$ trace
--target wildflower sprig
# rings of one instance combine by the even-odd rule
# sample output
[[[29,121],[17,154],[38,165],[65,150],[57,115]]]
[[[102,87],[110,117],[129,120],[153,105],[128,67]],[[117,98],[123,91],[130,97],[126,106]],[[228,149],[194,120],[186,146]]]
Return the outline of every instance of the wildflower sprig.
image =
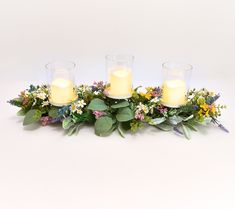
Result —
[[[71,135],[78,132],[82,124],[94,124],[95,134],[99,136],[105,136],[109,135],[116,129],[123,138],[126,131],[136,132],[147,125],[152,126],[164,131],[172,131],[179,135],[182,135],[189,139],[192,131],[198,131],[200,125],[207,125],[214,124],[227,133],[229,131],[218,121],[218,117],[221,116],[221,110],[227,107],[215,103],[221,96],[205,89],[198,90],[194,89],[189,92],[187,104],[178,108],[171,108],[161,105],[161,99],[162,89],[159,87],[149,87],[145,88],[139,87],[134,90],[131,99],[119,100],[111,99],[106,96],[106,90],[108,85],[103,82],[94,82],[92,86],[86,85],[81,85],[76,87],[76,91],[78,95],[78,99],[69,105],[62,107],[56,107],[50,104],[49,99],[49,90],[46,85],[36,86],[32,85],[27,89],[20,93],[18,97],[9,101],[9,103],[20,108],[18,115],[24,116],[24,125],[29,125],[36,122],[40,122],[43,126],[61,122],[63,128]]]

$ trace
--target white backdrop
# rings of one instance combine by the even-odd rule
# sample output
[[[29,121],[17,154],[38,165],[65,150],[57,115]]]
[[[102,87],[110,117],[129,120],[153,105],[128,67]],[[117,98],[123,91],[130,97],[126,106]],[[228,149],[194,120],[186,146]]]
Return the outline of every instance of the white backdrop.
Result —
[[[92,209],[121,208],[125,209],[140,208],[153,209],[157,208],[168,209],[198,209],[235,208],[235,146],[233,130],[234,102],[235,41],[235,0],[97,0],[0,0],[0,118],[0,209]],[[188,141],[169,133],[162,133],[151,129],[136,135],[128,135],[124,141],[116,134],[104,139],[94,136],[90,128],[83,128],[78,136],[66,137],[63,132],[51,127],[31,129],[21,127],[21,120],[15,116],[16,108],[11,107],[5,102],[18,94],[21,89],[27,88],[29,84],[45,82],[45,64],[54,59],[68,59],[78,62],[77,82],[90,83],[95,80],[105,79],[105,69],[104,56],[110,53],[130,53],[135,55],[135,84],[158,85],[161,81],[161,63],[167,61],[181,61],[192,64],[194,68],[192,86],[197,88],[206,87],[221,93],[220,103],[228,104],[228,110],[225,110],[221,119],[232,132],[228,135],[214,128],[193,134],[192,140]]]

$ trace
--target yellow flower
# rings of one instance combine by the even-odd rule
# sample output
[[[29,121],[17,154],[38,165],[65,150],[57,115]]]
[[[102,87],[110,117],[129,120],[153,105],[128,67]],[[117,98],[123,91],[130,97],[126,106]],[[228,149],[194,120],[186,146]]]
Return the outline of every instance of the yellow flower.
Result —
[[[199,116],[202,117],[203,117],[203,110],[201,108],[198,113]]]
[[[211,109],[210,110],[212,113],[213,114],[217,113],[216,112],[216,107],[213,103],[213,105],[211,105]]]
[[[200,105],[206,104],[204,103],[206,102],[204,97],[200,96],[197,100],[197,104]]]
[[[203,105],[200,105],[201,109],[204,109],[202,110],[206,112],[208,109],[209,111],[209,105],[205,104],[201,104]]]

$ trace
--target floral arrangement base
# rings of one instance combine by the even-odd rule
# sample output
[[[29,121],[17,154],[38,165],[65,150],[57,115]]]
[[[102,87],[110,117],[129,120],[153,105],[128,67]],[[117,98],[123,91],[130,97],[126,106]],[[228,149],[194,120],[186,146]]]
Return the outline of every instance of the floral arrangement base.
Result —
[[[205,89],[198,90],[194,89],[189,92],[187,102],[185,105],[178,108],[171,108],[161,105],[161,99],[162,89],[159,87],[149,87],[144,89],[140,86],[134,90],[131,98],[118,100],[107,97],[107,91],[106,93],[107,84],[100,82],[94,82],[92,86],[86,85],[81,85],[76,87],[78,99],[72,103],[66,106],[60,107],[53,106],[49,101],[49,88],[45,85],[36,86],[32,85],[27,89],[21,92],[18,97],[9,101],[10,104],[19,107],[18,116],[24,116],[23,126],[26,126],[39,121],[44,126],[56,123],[61,123],[63,128],[71,135],[77,133],[83,124],[94,124],[95,134],[99,136],[108,136],[116,129],[123,138],[125,131],[130,131],[134,133],[147,125],[152,126],[164,131],[173,131],[190,139],[190,131],[198,131],[200,125],[206,126],[210,124],[216,124],[222,131],[229,132],[218,120],[218,117],[221,116],[221,110],[227,106],[216,104],[216,102],[220,96]]]

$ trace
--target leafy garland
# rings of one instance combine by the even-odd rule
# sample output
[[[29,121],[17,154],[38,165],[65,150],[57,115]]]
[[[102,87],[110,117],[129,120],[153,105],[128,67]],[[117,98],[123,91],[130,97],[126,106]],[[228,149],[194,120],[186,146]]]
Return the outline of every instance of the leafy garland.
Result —
[[[188,140],[190,137],[190,131],[197,131],[197,125],[204,125],[215,124],[224,131],[229,132],[217,119],[221,114],[221,110],[227,107],[223,105],[216,105],[215,102],[221,96],[205,89],[198,90],[192,89],[188,95],[188,101],[186,105],[179,108],[169,108],[162,105],[160,101],[162,90],[160,87],[149,87],[144,89],[141,87],[134,89],[132,98],[124,100],[117,100],[107,97],[106,89],[108,85],[101,82],[95,82],[92,86],[82,85],[75,87],[78,95],[78,100],[67,106],[61,107],[52,106],[49,102],[49,91],[46,85],[37,86],[31,85],[30,88],[20,93],[19,97],[9,101],[10,104],[21,108],[17,115],[24,116],[23,126],[28,125],[40,121],[43,126],[56,123],[62,123],[62,127],[71,135],[78,132],[82,124],[94,124],[95,134],[99,136],[109,136],[114,130],[118,130],[119,134],[124,138],[124,132],[129,130],[132,132],[136,132],[147,124],[164,131],[174,131],[179,134],[185,136]]]

